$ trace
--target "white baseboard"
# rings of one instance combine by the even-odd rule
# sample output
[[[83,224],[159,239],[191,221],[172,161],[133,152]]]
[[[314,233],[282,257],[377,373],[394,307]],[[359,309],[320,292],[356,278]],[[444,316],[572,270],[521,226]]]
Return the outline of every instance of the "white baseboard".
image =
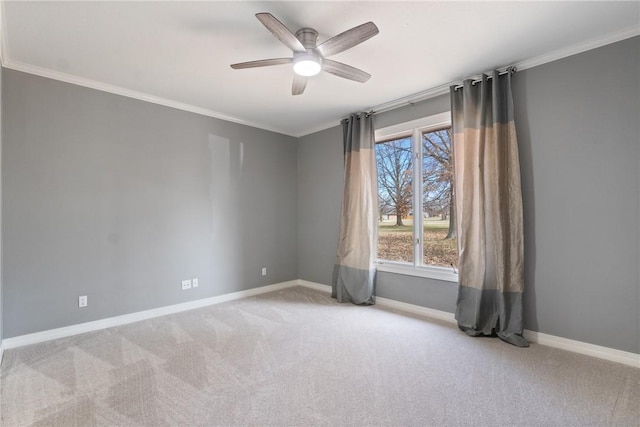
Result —
[[[314,282],[298,279],[297,281],[297,285],[312,289],[324,292],[331,294],[332,291],[332,287],[328,285],[321,284]]]
[[[633,353],[606,347],[583,342],[546,334],[534,331],[524,330],[524,336],[528,341],[551,347],[582,354],[635,367],[640,369],[640,354]]]
[[[5,349],[9,349],[34,344],[51,340],[99,330],[122,325],[166,315],[194,309],[275,291],[299,285],[297,280],[274,284],[237,292],[192,301],[123,315],[39,332],[4,339],[1,346]]]
[[[577,353],[640,368],[640,354],[633,353],[592,344],[555,336],[528,330],[524,330],[524,337],[530,342]],[[380,297],[376,297],[376,304],[409,313],[440,320],[455,324],[456,322],[454,313],[432,309],[425,307]],[[298,285],[310,288],[331,293],[331,286],[324,285],[303,280],[298,280]]]
[[[405,312],[424,316],[425,317],[442,320],[452,323],[456,323],[453,313],[446,312],[425,307],[376,296],[376,304],[381,306],[399,310]],[[312,289],[328,293],[332,293],[332,287],[330,286],[304,280],[298,280],[298,285]]]
[[[4,350],[94,331],[144,320],[230,301],[275,291],[296,286],[300,286],[331,294],[331,286],[299,279],[251,289],[154,309],[99,320],[20,336],[4,339],[0,345],[0,364]],[[640,354],[633,353],[564,338],[533,331],[525,330],[524,335],[527,340],[534,343],[590,356],[635,367],[640,369]],[[455,324],[454,313],[442,311],[385,298],[377,297],[376,302],[381,306]]]
[[[390,308],[413,314],[444,321],[455,325],[456,321],[453,313],[437,310],[421,306],[410,304],[394,300],[380,297],[376,297],[376,304],[381,306]]]

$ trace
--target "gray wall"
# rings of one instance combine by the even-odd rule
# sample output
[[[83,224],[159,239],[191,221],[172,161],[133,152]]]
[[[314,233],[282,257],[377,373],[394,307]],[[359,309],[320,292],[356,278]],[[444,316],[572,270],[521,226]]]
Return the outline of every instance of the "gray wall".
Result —
[[[295,138],[13,71],[4,69],[2,179],[4,319],[4,338],[218,295],[297,278],[297,142]],[[198,276],[200,287],[182,292],[179,281]],[[88,295],[88,308],[77,308],[78,295]],[[262,266],[267,267],[267,277],[260,276]]]
[[[298,272],[299,278],[323,284],[331,284],[332,269],[335,261],[342,194],[343,171],[342,152],[342,131],[340,127],[336,127],[300,138],[298,146],[298,214],[298,235],[299,261]]]
[[[527,329],[636,353],[640,353],[640,175],[639,89],[638,85],[640,38],[631,39],[517,73],[514,78],[514,95],[520,148],[525,218],[526,258],[525,325]],[[342,190],[342,169],[341,134],[338,127],[300,138],[298,165],[299,169],[300,278],[330,285],[337,241],[337,226]],[[378,295],[453,313],[457,293],[456,284],[381,272],[378,277]],[[377,119],[377,128],[448,110],[448,97],[438,97],[415,106],[382,114]]]
[[[528,290],[525,294],[525,323],[529,329],[623,350],[640,353],[640,199],[639,61],[640,37],[628,40],[570,57],[516,74],[513,87],[516,105],[516,120],[520,146],[525,220],[526,282]]]

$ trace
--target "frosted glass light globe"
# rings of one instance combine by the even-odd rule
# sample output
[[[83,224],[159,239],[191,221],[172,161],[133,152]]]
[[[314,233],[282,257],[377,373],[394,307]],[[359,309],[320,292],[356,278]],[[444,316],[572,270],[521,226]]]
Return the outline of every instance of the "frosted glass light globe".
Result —
[[[307,53],[302,54],[298,55],[294,58],[294,63],[293,68],[295,73],[299,75],[308,77],[313,76],[317,74],[321,71],[321,59],[317,56]]]

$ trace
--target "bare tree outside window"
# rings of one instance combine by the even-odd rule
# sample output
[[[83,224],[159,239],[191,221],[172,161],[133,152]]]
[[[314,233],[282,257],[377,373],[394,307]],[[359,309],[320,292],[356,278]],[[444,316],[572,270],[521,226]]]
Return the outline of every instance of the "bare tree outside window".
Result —
[[[376,156],[378,176],[379,218],[378,258],[395,261],[413,262],[413,219],[410,214],[412,209],[413,197],[413,185],[412,142],[410,137],[403,138],[376,144]]]
[[[422,133],[422,161],[424,230],[423,245],[424,263],[430,265],[448,266],[457,264],[458,257],[457,250],[453,174],[453,160],[451,127]]]

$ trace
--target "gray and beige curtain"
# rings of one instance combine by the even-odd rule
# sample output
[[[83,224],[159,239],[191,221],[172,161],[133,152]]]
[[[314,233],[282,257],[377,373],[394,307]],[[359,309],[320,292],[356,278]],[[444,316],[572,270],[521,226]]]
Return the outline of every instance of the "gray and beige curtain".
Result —
[[[344,186],[337,253],[332,282],[332,296],[340,302],[368,305],[375,303],[375,266],[377,245],[377,178],[373,116],[363,113],[359,115],[352,115],[343,121],[344,165]]]
[[[501,339],[517,346],[528,346],[523,336],[523,271],[524,265],[522,200],[519,161],[511,87],[511,69],[505,74],[493,73],[492,78],[484,74],[480,82],[464,81],[462,87],[451,87],[456,213],[458,229],[459,269],[459,284],[456,313],[459,328],[471,336],[497,334]]]

